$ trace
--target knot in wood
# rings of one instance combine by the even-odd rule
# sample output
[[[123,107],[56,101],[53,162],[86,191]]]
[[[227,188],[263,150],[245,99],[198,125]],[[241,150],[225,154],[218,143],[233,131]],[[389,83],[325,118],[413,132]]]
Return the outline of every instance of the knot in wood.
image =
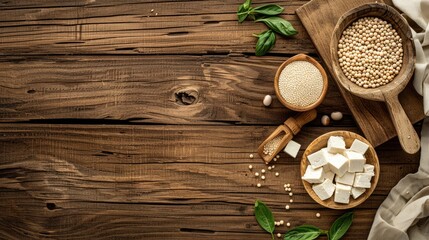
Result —
[[[194,104],[198,102],[199,93],[195,90],[181,90],[175,93],[176,103],[178,103],[180,105],[190,105]]]

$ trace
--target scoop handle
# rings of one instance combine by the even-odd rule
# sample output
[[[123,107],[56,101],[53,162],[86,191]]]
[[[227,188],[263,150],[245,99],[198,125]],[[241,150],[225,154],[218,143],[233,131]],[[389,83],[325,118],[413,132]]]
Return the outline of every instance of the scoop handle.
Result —
[[[410,154],[416,153],[420,148],[420,143],[419,138],[413,126],[400,103],[397,95],[390,95],[386,94],[384,97],[392,120],[395,128],[397,132],[400,143],[404,151]]]
[[[302,112],[298,114],[293,117],[288,118],[284,123],[292,132],[295,135],[299,132],[304,125],[310,122],[316,118],[317,116],[317,111],[314,109],[304,112]]]

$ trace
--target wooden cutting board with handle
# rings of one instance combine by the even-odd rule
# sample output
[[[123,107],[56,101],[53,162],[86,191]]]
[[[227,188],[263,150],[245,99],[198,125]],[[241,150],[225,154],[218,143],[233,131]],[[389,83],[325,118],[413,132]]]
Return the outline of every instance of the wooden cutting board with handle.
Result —
[[[325,64],[325,66],[335,81],[338,83],[331,64],[330,41],[335,26],[339,18],[348,11],[363,4],[376,2],[376,1],[362,0],[313,0],[296,10],[297,14],[308,33]],[[373,146],[377,146],[396,136],[396,131],[391,119],[388,111],[384,103],[363,99],[353,95],[339,86],[340,91],[365,136]],[[422,120],[424,118],[422,98],[414,89],[412,85],[412,80],[403,92],[399,95],[399,99],[407,115],[412,123]],[[380,3],[384,1],[377,1]]]

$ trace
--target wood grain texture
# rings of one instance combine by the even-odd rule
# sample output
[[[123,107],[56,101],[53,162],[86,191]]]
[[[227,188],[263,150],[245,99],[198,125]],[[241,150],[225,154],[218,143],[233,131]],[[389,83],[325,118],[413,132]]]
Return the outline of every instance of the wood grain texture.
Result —
[[[0,30],[0,53],[17,55],[40,54],[162,54],[168,53],[193,54],[208,54],[249,53],[253,54],[256,41],[252,34],[261,32],[267,28],[261,23],[254,23],[248,20],[242,24],[238,24],[236,14],[239,2],[234,0],[164,1],[104,1],[90,0],[60,1],[5,1],[0,4]],[[293,54],[304,52],[309,53],[316,53],[305,30],[294,13],[295,9],[308,1],[275,1],[263,0],[254,4],[277,3],[285,7],[285,11],[282,16],[291,22],[299,32],[296,36],[289,38],[279,38],[275,48],[270,52]]]
[[[254,124],[281,125],[290,113],[276,98],[268,109],[262,105],[262,100],[267,93],[275,96],[273,83],[276,70],[287,57],[203,56],[154,56],[136,57],[106,56],[101,58],[96,56],[79,56],[65,57],[58,56],[54,57],[13,58],[0,60],[0,122],[57,119],[127,120],[131,122],[174,124]],[[324,101],[318,108],[319,113],[329,113],[333,111],[341,111],[347,116],[344,120],[333,124],[353,125],[353,119],[336,86],[330,81],[329,91]]]
[[[299,178],[299,158],[293,159],[281,154],[281,161],[277,161],[275,170],[282,174],[275,178],[273,172],[269,172],[262,188],[255,188],[257,181],[247,167],[249,163],[254,165],[254,171],[266,166],[261,159],[249,159],[248,154],[255,150],[261,136],[268,134],[275,127],[241,126],[230,127],[216,126],[123,126],[8,124],[0,124],[0,208],[2,212],[0,219],[0,235],[10,239],[48,238],[57,239],[118,239],[141,238],[150,239],[193,239],[197,238],[224,239],[262,239],[267,237],[254,220],[252,207],[255,199],[263,200],[272,208],[276,219],[282,219],[294,226],[305,223],[317,225],[324,228],[343,212],[323,209],[307,195]],[[396,157],[380,157],[381,167],[379,184],[372,196],[355,210],[356,216],[352,227],[346,239],[364,239],[367,235],[375,210],[396,182],[406,174],[418,168],[418,155],[405,155],[398,147],[398,142],[393,142],[379,151]],[[303,144],[303,149],[317,136],[331,129],[314,127],[305,129],[294,139]],[[283,183],[291,183],[294,194],[290,212],[283,208],[289,199],[283,189]],[[323,215],[321,219],[314,218],[317,211]],[[284,233],[287,228],[281,226],[278,230]],[[355,127],[346,130],[357,131]]]
[[[352,9],[366,3],[374,2],[370,0],[352,0],[348,1],[336,0],[314,0],[296,10],[298,16],[309,33],[312,40],[320,55],[323,59],[326,67],[329,71],[335,77],[332,66],[330,42],[334,28],[338,20],[343,14]],[[377,146],[396,136],[396,131],[390,118],[389,113],[384,103],[367,100],[352,95],[342,88],[339,89],[353,114],[358,124],[362,130],[366,138],[375,146]],[[422,99],[415,91],[411,82],[404,91],[399,96],[400,101],[412,123],[419,121],[424,118],[422,103]],[[320,21],[323,16],[324,21]]]

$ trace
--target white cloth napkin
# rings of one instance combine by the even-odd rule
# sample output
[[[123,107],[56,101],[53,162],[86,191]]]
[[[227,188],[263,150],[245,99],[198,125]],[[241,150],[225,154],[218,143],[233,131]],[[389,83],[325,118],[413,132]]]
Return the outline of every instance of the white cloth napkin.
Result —
[[[387,198],[381,205],[376,214],[368,239],[373,240],[385,239],[394,240],[429,240],[429,118],[425,118],[422,130],[420,167],[417,173],[409,174],[405,177],[392,189]],[[419,25],[425,31],[419,32],[412,30],[414,41],[416,48],[416,68],[413,83],[417,92],[423,96],[424,108],[425,115],[429,116],[429,0],[393,0],[394,5]]]

